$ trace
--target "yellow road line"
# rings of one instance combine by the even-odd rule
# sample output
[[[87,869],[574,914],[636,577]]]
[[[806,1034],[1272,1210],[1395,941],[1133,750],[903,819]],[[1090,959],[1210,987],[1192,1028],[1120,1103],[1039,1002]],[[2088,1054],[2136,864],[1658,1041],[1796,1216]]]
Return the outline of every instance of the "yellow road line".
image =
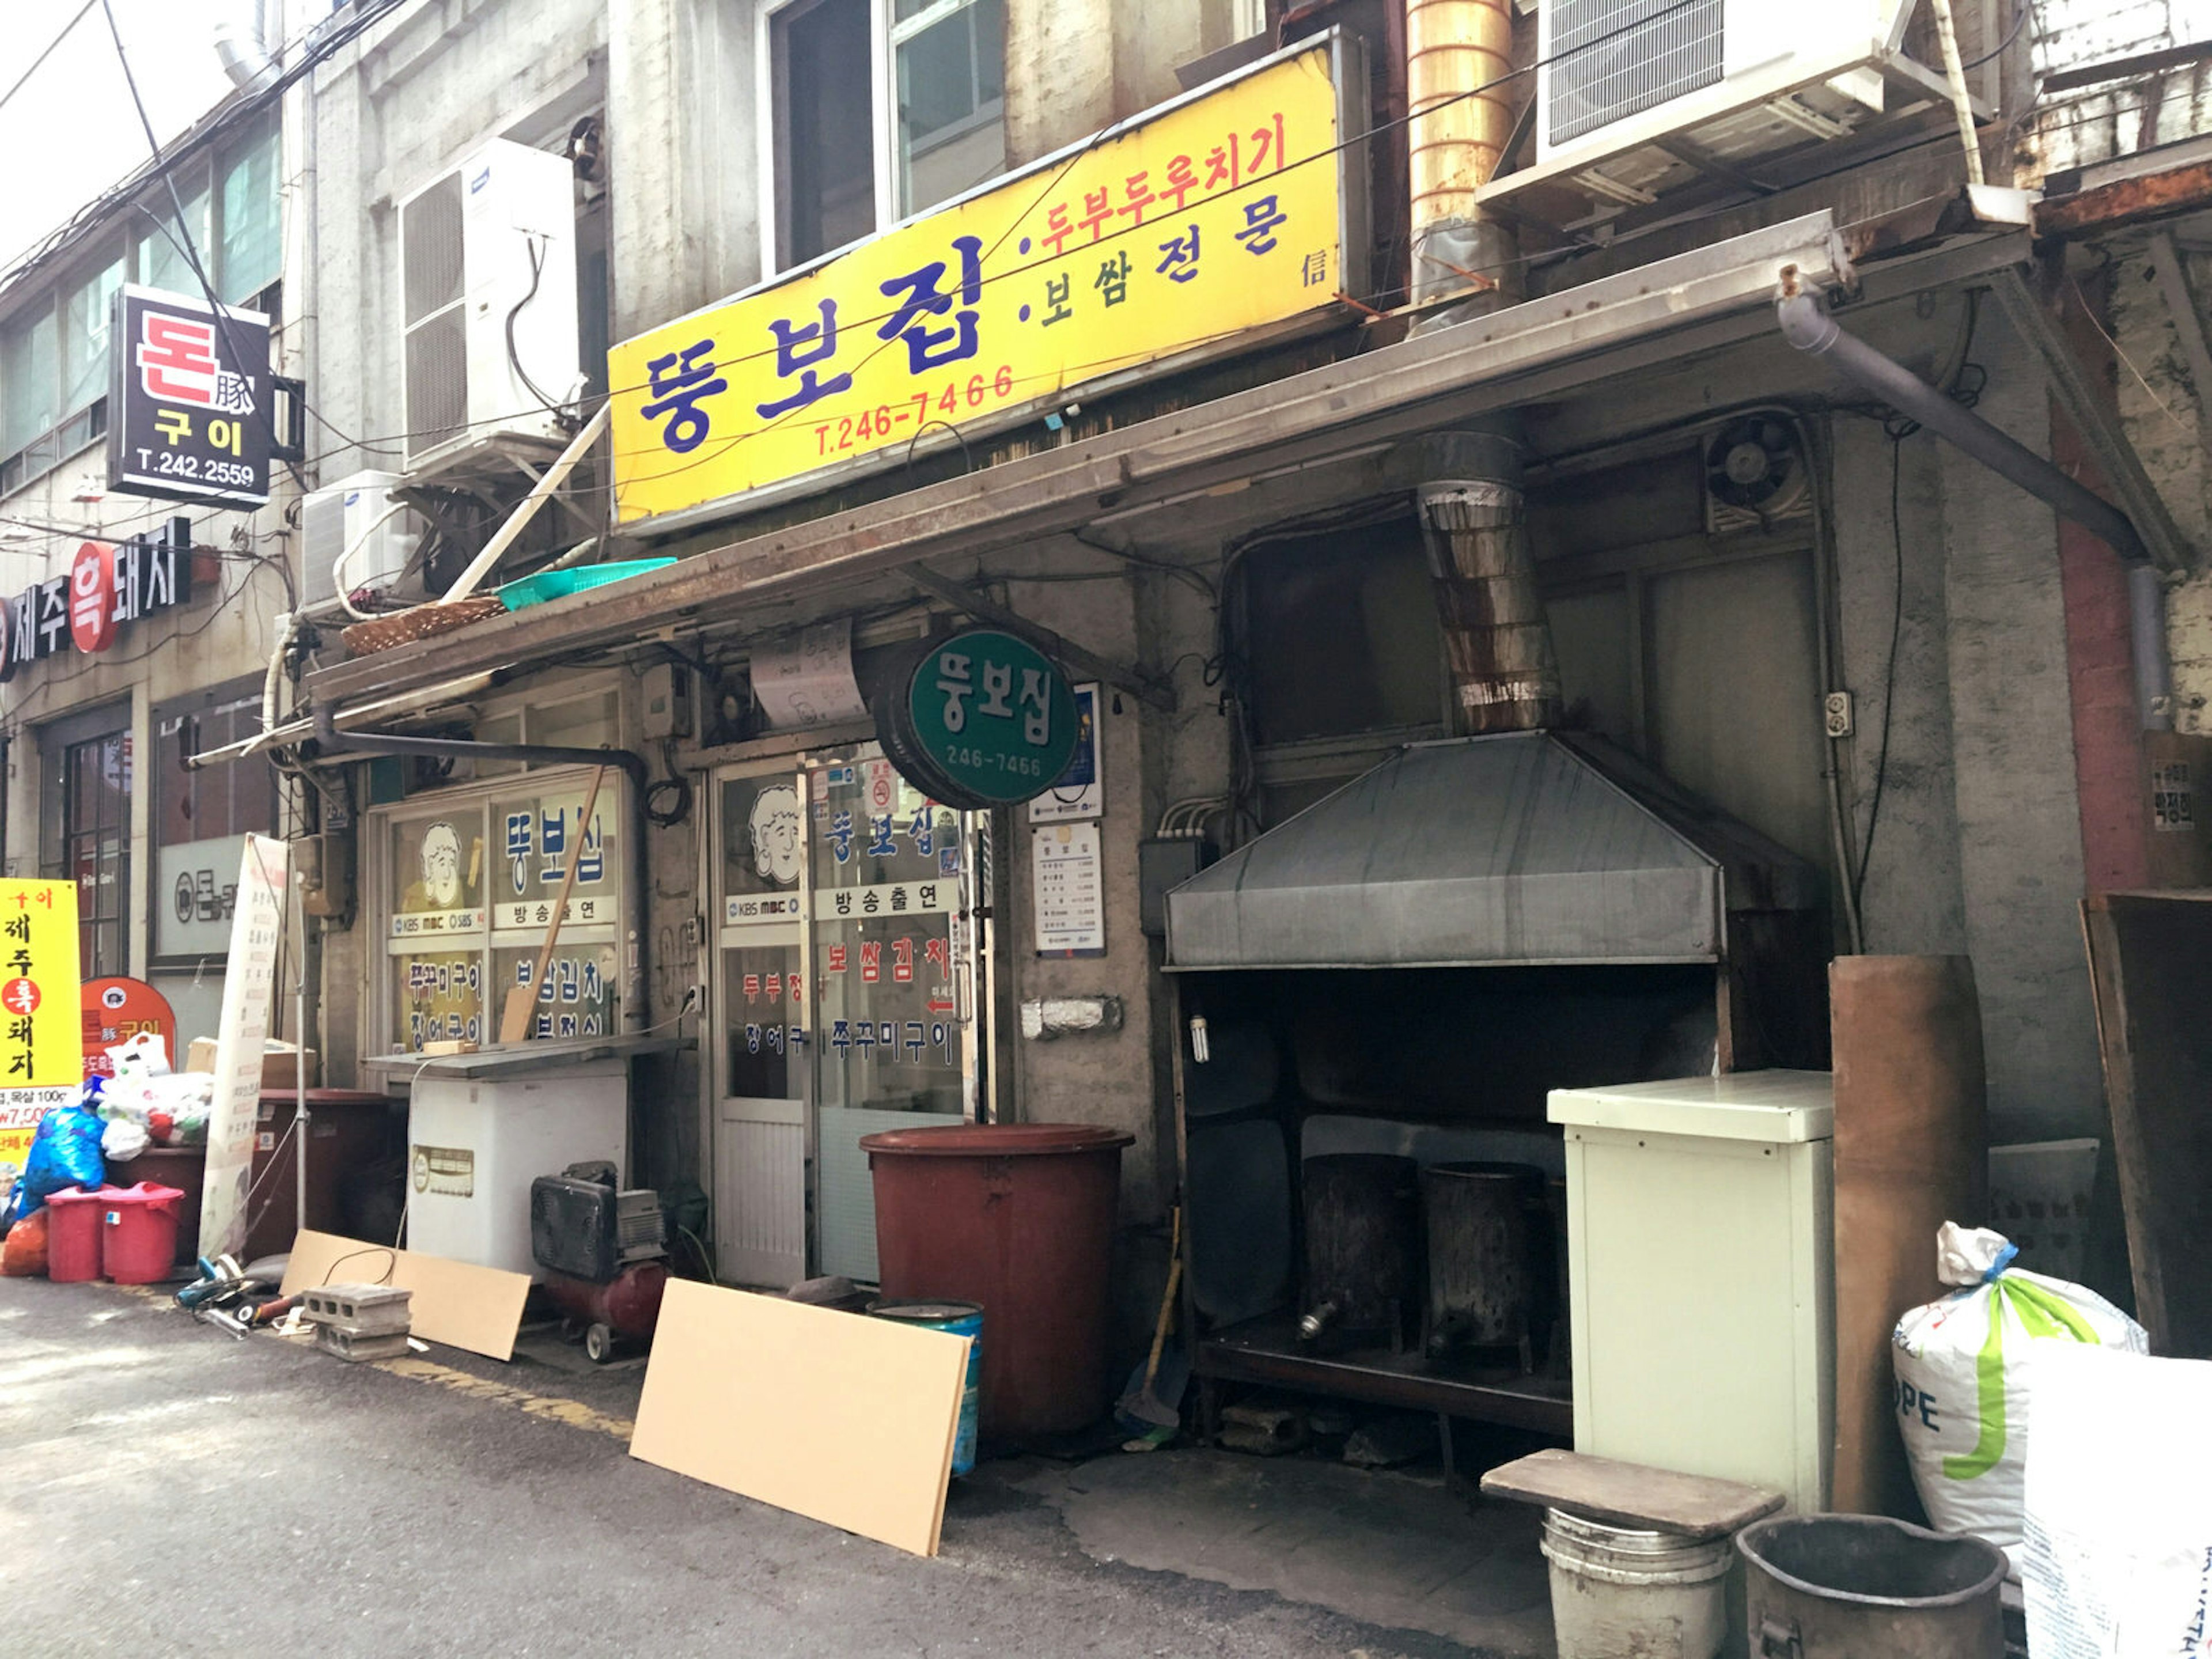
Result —
[[[555,1396],[541,1395],[424,1359],[409,1358],[371,1362],[375,1369],[392,1375],[441,1386],[474,1400],[514,1407],[531,1416],[611,1436],[627,1446],[635,1431],[635,1420],[607,1415],[579,1401]]]

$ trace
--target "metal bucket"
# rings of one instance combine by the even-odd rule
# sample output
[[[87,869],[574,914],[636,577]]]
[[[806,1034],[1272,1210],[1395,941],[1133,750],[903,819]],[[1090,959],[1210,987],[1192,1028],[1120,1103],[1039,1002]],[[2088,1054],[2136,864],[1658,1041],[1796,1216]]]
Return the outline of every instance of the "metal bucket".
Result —
[[[1505,1163],[1440,1163],[1421,1170],[1429,1273],[1427,1348],[1431,1358],[1442,1358],[1457,1347],[1519,1346],[1532,1341],[1541,1302],[1548,1295],[1550,1218],[1544,1205],[1544,1174],[1534,1166]]]
[[[1747,1586],[1747,1626],[1754,1659],[2004,1659],[2001,1593],[2008,1566],[2002,1552],[1978,1538],[1938,1534],[1884,1516],[1818,1515],[1769,1519],[1747,1528],[1735,1540],[1749,1565]]]
[[[1730,1540],[1692,1540],[1675,1534],[1623,1528],[1547,1509],[1540,1547],[1549,1564],[1557,1659],[1719,1659],[1727,1635],[1727,1587],[1733,1560]]]
[[[965,1475],[975,1467],[982,1359],[983,1310],[972,1304],[949,1302],[878,1300],[868,1306],[871,1315],[967,1338],[969,1343],[966,1371],[951,1473],[956,1476]]]
[[[1343,1153],[1311,1156],[1302,1164],[1306,1276],[1305,1312],[1298,1333],[1305,1341],[1381,1340],[1395,1350],[1403,1349],[1424,1306],[1423,1273],[1424,1239],[1417,1165],[1411,1158],[1384,1154]]]

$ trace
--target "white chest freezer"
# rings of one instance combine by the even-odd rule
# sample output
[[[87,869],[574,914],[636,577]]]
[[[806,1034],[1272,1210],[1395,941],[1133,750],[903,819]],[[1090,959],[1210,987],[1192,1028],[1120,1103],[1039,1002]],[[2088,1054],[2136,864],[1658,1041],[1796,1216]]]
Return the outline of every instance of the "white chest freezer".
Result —
[[[1771,1071],[1552,1092],[1547,1115],[1565,1130],[1575,1447],[1582,1452],[1780,1490],[1796,1513],[1826,1509],[1833,1437],[1832,1079],[1828,1073]]]
[[[616,1058],[471,1077],[427,1073],[412,1084],[410,1103],[407,1243],[411,1250],[536,1276],[531,1244],[530,1192],[532,1181],[576,1163],[605,1159],[617,1166],[619,1185],[627,1185],[628,1061]]]

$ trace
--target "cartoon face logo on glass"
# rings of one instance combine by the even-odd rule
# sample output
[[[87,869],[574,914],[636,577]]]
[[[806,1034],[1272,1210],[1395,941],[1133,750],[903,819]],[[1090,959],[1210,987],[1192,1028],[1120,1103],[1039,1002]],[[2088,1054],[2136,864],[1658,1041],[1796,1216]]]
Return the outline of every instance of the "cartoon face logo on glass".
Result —
[[[442,910],[459,907],[463,896],[460,846],[458,833],[451,823],[441,821],[429,825],[423,833],[420,854],[422,889],[432,908]]]
[[[750,811],[749,826],[754,866],[759,875],[783,886],[794,884],[799,878],[803,818],[796,787],[787,785],[763,788],[756,797]]]

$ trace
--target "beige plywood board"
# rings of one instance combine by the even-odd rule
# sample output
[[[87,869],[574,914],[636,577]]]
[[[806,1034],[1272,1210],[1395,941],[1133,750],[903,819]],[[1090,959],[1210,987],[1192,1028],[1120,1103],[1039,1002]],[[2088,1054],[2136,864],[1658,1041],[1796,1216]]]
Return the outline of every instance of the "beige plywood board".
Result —
[[[1486,1495],[1542,1504],[1618,1527],[1664,1531],[1696,1540],[1728,1536],[1784,1504],[1783,1494],[1768,1489],[1549,1448],[1489,1471],[1481,1477],[1480,1490]]]
[[[287,1297],[330,1283],[387,1284],[410,1291],[410,1333],[416,1337],[502,1361],[510,1360],[530,1283],[528,1276],[303,1229],[295,1237],[282,1289]]]
[[[630,1447],[633,1457],[921,1555],[936,1553],[968,1358],[965,1339],[901,1324],[684,1280],[671,1280],[664,1297]]]

